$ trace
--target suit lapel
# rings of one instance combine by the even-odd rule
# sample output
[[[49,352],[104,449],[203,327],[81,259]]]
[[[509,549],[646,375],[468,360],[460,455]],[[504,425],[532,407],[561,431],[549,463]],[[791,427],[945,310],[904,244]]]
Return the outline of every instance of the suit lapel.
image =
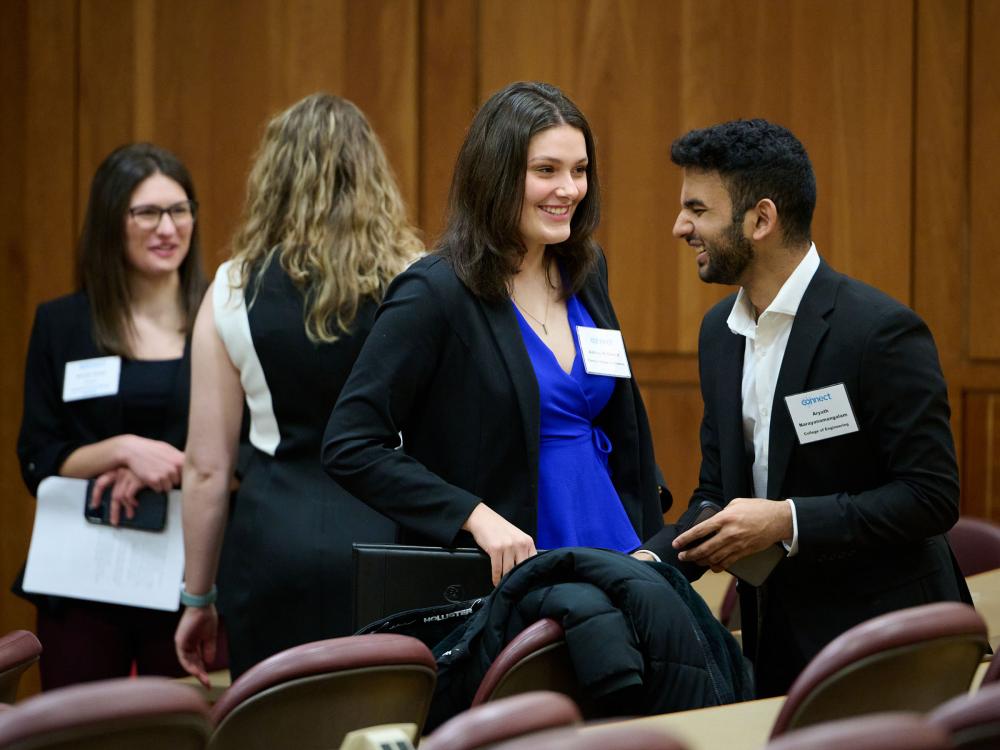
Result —
[[[742,415],[742,380],[746,339],[741,335],[733,333],[728,327],[724,327],[721,344],[718,353],[718,369],[717,394],[715,400],[717,411],[715,416],[719,453],[722,468],[723,488],[726,502],[738,496],[748,496],[752,487],[750,469],[752,462],[752,451],[748,458],[743,432]]]
[[[531,474],[537,482],[538,473],[540,412],[538,382],[519,327],[512,305],[506,301],[494,303],[480,301],[479,303],[496,343],[513,385],[521,416],[523,432]]]
[[[798,440],[784,398],[806,390],[812,363],[818,348],[829,328],[825,318],[834,305],[840,276],[821,261],[801,301],[792,326],[775,388],[770,427],[767,498],[779,499],[791,454]],[[819,383],[812,386],[819,387],[829,384]]]

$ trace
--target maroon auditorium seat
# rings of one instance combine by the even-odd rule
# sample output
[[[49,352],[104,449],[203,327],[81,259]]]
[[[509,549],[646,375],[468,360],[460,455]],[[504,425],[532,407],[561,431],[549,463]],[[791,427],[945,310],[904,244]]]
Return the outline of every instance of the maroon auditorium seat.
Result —
[[[956,750],[995,750],[1000,747],[1000,683],[995,683],[978,688],[977,692],[958,696],[937,708],[929,714],[928,719],[931,723],[947,732]]]
[[[562,694],[549,691],[534,691],[508,697],[473,707],[457,715],[440,726],[430,735],[420,743],[420,750],[473,750],[493,745],[498,742],[547,729],[579,723],[582,718],[578,709],[571,699]]]
[[[17,630],[0,637],[0,703],[14,703],[21,675],[37,661],[42,651],[42,647],[38,639],[33,633],[23,630]]]
[[[6,750],[195,750],[204,749],[211,731],[208,706],[194,688],[162,677],[140,677],[97,681],[56,689],[27,699],[0,713],[0,746]]]
[[[293,647],[264,660],[240,676],[217,700],[211,712],[216,728],[209,745],[214,750],[269,748],[295,748],[299,750],[339,748],[347,732],[379,724],[414,723],[419,734],[427,715],[436,680],[436,665],[430,650],[418,639],[402,635],[371,634],[324,640]]]
[[[916,714],[900,713],[884,713],[843,719],[820,724],[790,732],[768,743],[763,750],[950,750],[951,746],[947,733]]]
[[[529,691],[546,690],[562,693],[571,696],[586,716],[587,708],[582,703],[586,697],[581,694],[569,657],[562,626],[552,618],[544,618],[532,624],[516,636],[502,649],[485,674],[470,705],[475,706],[496,699]]]
[[[947,535],[948,541],[956,556],[962,573],[966,577],[991,570],[1000,568],[1000,526],[987,520],[970,517],[961,517]]]
[[[772,729],[772,738],[794,729],[813,724],[862,714],[889,711],[925,711],[956,695],[967,691],[987,645],[987,627],[981,616],[969,605],[952,602],[941,602],[909,608],[885,614],[855,626],[833,640],[816,655],[794,682]]]

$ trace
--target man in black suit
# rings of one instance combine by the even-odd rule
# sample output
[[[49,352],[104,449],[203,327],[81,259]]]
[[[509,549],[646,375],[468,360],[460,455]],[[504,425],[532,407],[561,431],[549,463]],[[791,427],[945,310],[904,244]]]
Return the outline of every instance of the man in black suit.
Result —
[[[701,428],[702,462],[699,483],[681,523],[660,533],[674,536],[675,561],[692,578],[710,567],[717,571],[772,545],[783,545],[786,553],[761,587],[740,584],[744,647],[756,668],[759,697],[785,693],[798,673],[825,644],[850,627],[881,613],[934,601],[971,599],[944,536],[959,514],[959,488],[946,388],[930,331],[913,311],[873,288],[834,271],[821,260],[809,234],[815,199],[815,178],[805,149],[789,130],[762,120],[727,122],[685,135],[672,144],[671,159],[684,169],[681,209],[672,232],[695,250],[699,276],[704,282],[740,285],[739,292],[714,306],[704,318],[699,339],[700,378],[705,411]],[[725,507],[717,515],[680,535],[705,499]]]

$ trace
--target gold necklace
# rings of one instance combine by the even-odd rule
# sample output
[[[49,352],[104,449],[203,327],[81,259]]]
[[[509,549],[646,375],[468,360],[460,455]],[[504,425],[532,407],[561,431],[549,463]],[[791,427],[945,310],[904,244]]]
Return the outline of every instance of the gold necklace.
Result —
[[[547,323],[547,319],[549,308],[549,303],[550,299],[547,293],[546,297],[545,316],[544,320],[540,320],[523,307],[512,294],[512,299],[517,307],[526,315],[542,327],[544,335],[548,336]]]
[[[551,297],[549,289],[551,286],[549,271],[550,267],[550,260],[547,256],[544,261],[545,289],[546,302],[545,307],[544,320],[540,320],[531,313],[522,305],[518,302],[512,288],[511,293],[511,298],[515,305],[519,309],[532,320],[537,324],[541,326],[545,336],[548,336],[547,321]]]

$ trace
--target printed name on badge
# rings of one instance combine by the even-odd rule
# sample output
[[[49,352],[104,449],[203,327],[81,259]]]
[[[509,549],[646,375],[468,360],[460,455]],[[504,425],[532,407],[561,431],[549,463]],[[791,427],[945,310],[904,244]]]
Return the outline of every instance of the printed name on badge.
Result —
[[[596,328],[583,326],[575,326],[586,373],[593,375],[600,375],[623,378],[632,378],[621,332],[617,330]]]
[[[784,397],[786,401],[800,444],[810,443],[859,431],[853,410],[843,383]]]
[[[64,402],[114,395],[118,393],[121,365],[121,356],[108,356],[68,362],[65,367],[62,398]]]

